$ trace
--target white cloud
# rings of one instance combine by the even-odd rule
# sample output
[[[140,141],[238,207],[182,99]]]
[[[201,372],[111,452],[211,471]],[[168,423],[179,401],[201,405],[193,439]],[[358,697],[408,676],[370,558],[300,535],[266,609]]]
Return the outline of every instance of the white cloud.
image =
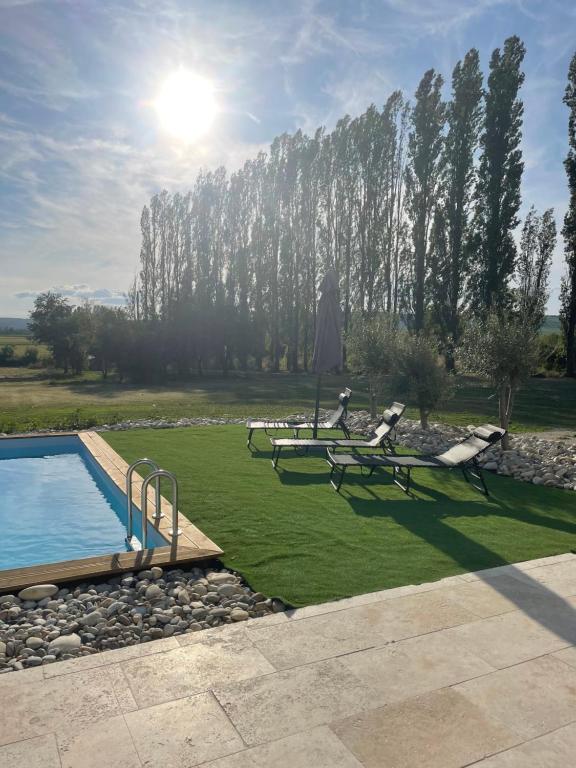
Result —
[[[71,300],[75,304],[81,304],[85,302],[107,305],[114,305],[121,306],[126,304],[127,296],[125,292],[113,289],[105,288],[93,288],[86,284],[81,284],[77,285],[59,285],[47,287],[37,290],[28,290],[20,291],[14,294],[16,299],[27,300],[32,300],[36,299],[38,295],[47,291],[59,294]]]

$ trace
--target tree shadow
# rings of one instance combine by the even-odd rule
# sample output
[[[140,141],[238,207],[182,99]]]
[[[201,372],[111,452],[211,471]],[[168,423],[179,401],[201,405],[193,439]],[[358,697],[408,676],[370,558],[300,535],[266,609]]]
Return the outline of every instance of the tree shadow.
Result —
[[[570,644],[576,644],[576,610],[568,601],[499,554],[488,547],[448,524],[449,519],[468,517],[485,517],[488,525],[490,517],[501,516],[532,525],[569,533],[576,534],[576,523],[551,518],[533,513],[528,510],[515,508],[499,499],[497,493],[491,495],[489,502],[481,499],[477,502],[458,502],[426,489],[426,493],[433,497],[433,501],[414,498],[407,502],[384,501],[364,486],[373,497],[369,499],[358,498],[349,493],[345,498],[355,514],[365,517],[388,517],[415,536],[448,556],[464,568],[466,572],[475,571],[478,578],[516,605],[519,610]]]

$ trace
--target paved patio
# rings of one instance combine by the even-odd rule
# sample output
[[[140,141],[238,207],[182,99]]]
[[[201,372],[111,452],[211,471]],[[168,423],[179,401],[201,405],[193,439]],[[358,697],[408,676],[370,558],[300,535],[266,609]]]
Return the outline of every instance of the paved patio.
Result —
[[[185,768],[199,765],[212,768],[455,768],[472,765],[484,768],[564,768],[575,763],[576,735],[576,555],[568,554],[412,587],[405,587],[276,615],[248,623],[168,639],[0,676],[0,765],[15,768],[139,768]]]

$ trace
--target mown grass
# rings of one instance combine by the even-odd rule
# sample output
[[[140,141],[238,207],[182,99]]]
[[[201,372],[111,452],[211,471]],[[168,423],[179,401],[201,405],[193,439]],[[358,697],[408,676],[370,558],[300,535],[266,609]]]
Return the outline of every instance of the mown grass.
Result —
[[[97,374],[87,374],[81,377],[66,377],[48,372],[23,370],[19,376],[14,368],[3,380],[0,368],[0,431],[11,432],[50,428],[79,428],[116,422],[127,419],[158,418],[174,420],[180,417],[207,416],[228,416],[232,417],[265,416],[277,417],[300,411],[310,411],[315,399],[316,377],[309,375],[255,373],[231,375],[227,378],[208,376],[184,383],[171,383],[164,386],[137,387],[111,380],[105,381]],[[576,429],[576,381],[568,379],[534,379],[517,395],[512,430]],[[432,419],[461,425],[497,419],[497,401],[490,386],[481,381],[459,378],[455,398],[433,415]],[[367,408],[368,399],[365,381],[347,376],[324,376],[322,391],[322,406],[332,408],[342,386],[349,385],[353,388],[352,408]],[[408,416],[417,417],[416,409],[409,407]]]
[[[245,428],[233,426],[165,430],[143,430],[104,434],[106,440],[129,462],[146,454],[179,478],[181,511],[225,551],[224,564],[241,572],[253,588],[297,607],[406,584],[421,583],[455,574],[569,551],[575,546],[576,524],[573,492],[539,487],[496,476],[487,476],[491,494],[487,499],[467,485],[458,473],[422,471],[416,475],[416,499],[409,499],[384,472],[369,479],[350,473],[340,496],[329,485],[327,464],[320,455],[303,457],[287,454],[278,473],[271,468],[268,440],[259,436],[260,451],[252,455],[245,446]]]

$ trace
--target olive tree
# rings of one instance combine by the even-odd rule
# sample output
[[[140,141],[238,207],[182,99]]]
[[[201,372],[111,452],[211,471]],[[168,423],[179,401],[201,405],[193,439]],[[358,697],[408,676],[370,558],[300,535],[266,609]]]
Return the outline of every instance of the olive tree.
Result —
[[[346,335],[346,350],[348,367],[355,373],[366,376],[369,388],[371,416],[375,418],[377,414],[377,401],[383,390],[385,377],[390,373],[394,364],[396,352],[395,348],[397,332],[389,318],[383,315],[367,318],[357,315],[354,319],[350,330]]]
[[[356,318],[352,331],[347,334],[347,347],[348,361],[352,370],[368,377],[370,394],[371,414],[375,418],[377,398],[387,389],[395,396],[418,407],[422,429],[427,429],[429,416],[432,411],[452,396],[454,391],[453,378],[446,370],[440,358],[435,340],[423,335],[413,335],[405,331],[400,331],[388,316],[381,315],[370,319]]]
[[[405,398],[409,404],[414,404],[418,409],[422,429],[428,429],[430,413],[454,395],[454,376],[447,371],[438,353],[438,348],[435,340],[420,334],[414,335],[404,332],[398,337],[395,352],[395,363],[391,379],[392,388],[396,396]]]
[[[459,351],[460,366],[463,371],[490,379],[498,394],[500,427],[509,430],[515,395],[522,385],[536,369],[538,358],[538,342],[537,331],[521,317],[501,314],[490,314],[485,321],[471,321],[466,330]],[[509,449],[509,440],[507,434],[503,440],[503,449]]]

